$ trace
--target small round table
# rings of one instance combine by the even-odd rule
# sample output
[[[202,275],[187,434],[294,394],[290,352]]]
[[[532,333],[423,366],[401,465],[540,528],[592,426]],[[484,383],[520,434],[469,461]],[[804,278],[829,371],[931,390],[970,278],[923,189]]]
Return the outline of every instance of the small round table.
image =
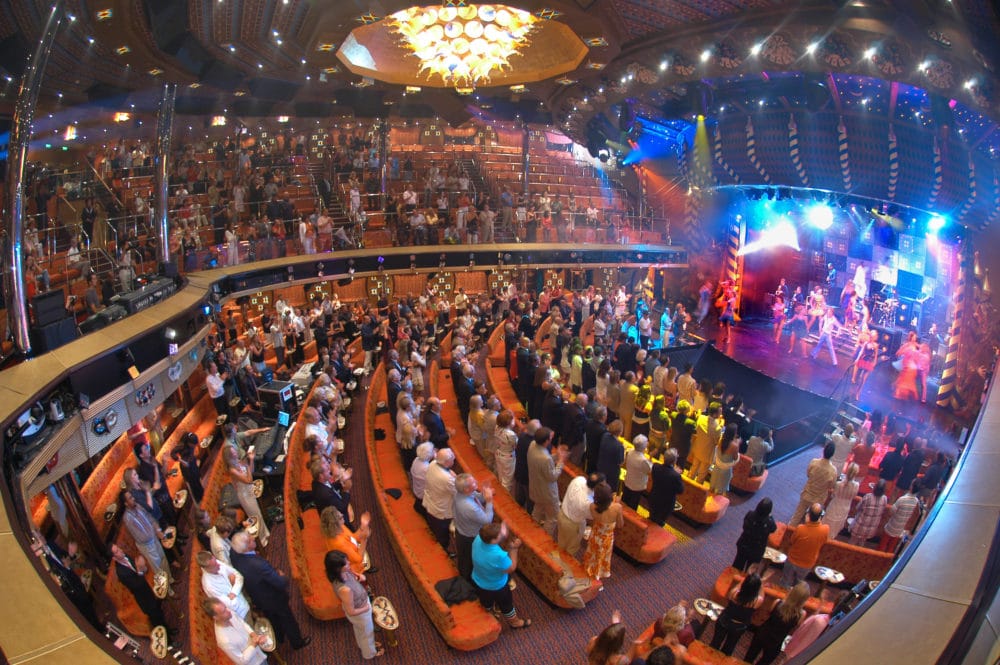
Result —
[[[845,579],[843,573],[827,567],[821,566],[816,566],[813,571],[820,580],[820,584],[816,596],[818,599],[822,600],[822,593],[829,583],[837,584],[841,582]]]
[[[372,614],[374,623],[384,631],[387,646],[395,647],[399,644],[396,633],[399,627],[399,621],[398,616],[391,602],[385,596],[378,596],[372,602]]]
[[[697,598],[692,603],[693,609],[699,614],[708,620],[702,623],[695,636],[698,640],[710,622],[714,622],[718,619],[724,608],[723,606],[708,599],[704,598]]]
[[[168,575],[162,571],[157,571],[153,577],[153,592],[156,597],[161,600],[167,598],[169,590],[169,582]]]
[[[173,504],[176,510],[181,510],[187,502],[188,497],[188,493],[187,489],[181,488],[175,494],[173,500]]]
[[[164,549],[172,549],[176,541],[177,533],[176,527],[171,526],[164,530],[164,537],[161,542]]]
[[[157,625],[152,630],[150,636],[150,648],[152,653],[158,660],[162,660],[166,658],[168,654],[169,642],[166,627],[162,625]]]
[[[765,549],[759,575],[762,579],[771,563],[781,565],[787,560],[787,555],[779,550],[768,546]]]
[[[259,645],[262,651],[269,653],[274,651],[277,643],[273,626],[269,620],[263,616],[255,620],[254,625],[254,631],[256,634],[266,636],[265,642]]]

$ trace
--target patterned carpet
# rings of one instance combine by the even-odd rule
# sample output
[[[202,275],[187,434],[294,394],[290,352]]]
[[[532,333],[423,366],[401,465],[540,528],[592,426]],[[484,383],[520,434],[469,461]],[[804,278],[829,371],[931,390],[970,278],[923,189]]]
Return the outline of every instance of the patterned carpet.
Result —
[[[774,500],[776,518],[786,520],[794,508],[806,465],[814,453],[811,449],[773,468],[763,491],[754,496],[731,495],[732,504],[723,520],[710,528],[695,527],[675,518],[668,525],[679,538],[665,560],[654,566],[637,565],[616,554],[612,566],[612,576],[602,593],[583,610],[569,611],[553,607],[539,597],[521,577],[514,597],[519,613],[534,620],[530,628],[515,631],[505,628],[497,642],[474,653],[454,651],[444,643],[415,599],[393,555],[385,534],[378,529],[379,515],[373,515],[373,536],[368,548],[379,571],[369,578],[376,595],[386,595],[394,604],[401,618],[400,647],[388,649],[380,663],[460,663],[464,665],[511,662],[528,663],[544,662],[559,665],[585,662],[584,648],[589,638],[605,628],[614,609],[620,609],[630,637],[638,635],[652,620],[677,601],[707,596],[717,575],[732,561],[744,514],[765,494]],[[304,631],[314,640],[308,648],[293,653],[286,645],[278,650],[286,663],[356,663],[362,661],[347,621],[321,622],[308,617],[295,593],[292,603]],[[359,512],[375,505],[373,491],[364,479],[370,477],[363,445],[361,414],[365,405],[362,394],[352,404],[353,415],[347,427],[345,462],[356,470],[353,503]],[[288,571],[283,525],[275,525],[266,556],[277,568]]]

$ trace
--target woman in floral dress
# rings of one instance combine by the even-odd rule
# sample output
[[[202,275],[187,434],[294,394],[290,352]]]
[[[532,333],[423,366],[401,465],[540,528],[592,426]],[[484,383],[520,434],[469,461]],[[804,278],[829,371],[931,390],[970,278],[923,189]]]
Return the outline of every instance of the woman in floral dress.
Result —
[[[612,575],[610,570],[615,528],[623,525],[622,506],[607,483],[602,483],[594,488],[594,501],[591,506],[592,530],[584,556],[583,563],[589,577],[599,581]]]

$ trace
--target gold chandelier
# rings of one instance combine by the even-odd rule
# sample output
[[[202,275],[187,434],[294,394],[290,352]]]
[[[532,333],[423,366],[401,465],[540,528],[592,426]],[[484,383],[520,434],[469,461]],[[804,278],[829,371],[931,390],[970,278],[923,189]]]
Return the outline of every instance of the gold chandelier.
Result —
[[[536,26],[539,19],[526,11],[502,5],[467,5],[463,6],[436,6],[414,7],[397,12],[389,17],[390,25],[400,34],[404,46],[410,49],[420,60],[420,74],[426,72],[429,79],[437,74],[446,84],[461,88],[466,88],[489,81],[491,73],[510,67],[509,59],[528,43],[528,35]]]

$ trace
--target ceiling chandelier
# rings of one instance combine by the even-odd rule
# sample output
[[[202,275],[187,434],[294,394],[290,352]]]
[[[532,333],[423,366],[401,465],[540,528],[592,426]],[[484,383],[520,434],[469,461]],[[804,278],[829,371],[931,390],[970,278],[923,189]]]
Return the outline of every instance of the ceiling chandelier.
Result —
[[[389,17],[391,27],[400,35],[404,46],[412,50],[420,61],[420,72],[430,79],[437,74],[446,84],[461,88],[466,88],[489,81],[491,73],[510,67],[509,59],[528,43],[527,37],[539,20],[529,12],[502,5],[466,5],[413,7],[397,12]]]

